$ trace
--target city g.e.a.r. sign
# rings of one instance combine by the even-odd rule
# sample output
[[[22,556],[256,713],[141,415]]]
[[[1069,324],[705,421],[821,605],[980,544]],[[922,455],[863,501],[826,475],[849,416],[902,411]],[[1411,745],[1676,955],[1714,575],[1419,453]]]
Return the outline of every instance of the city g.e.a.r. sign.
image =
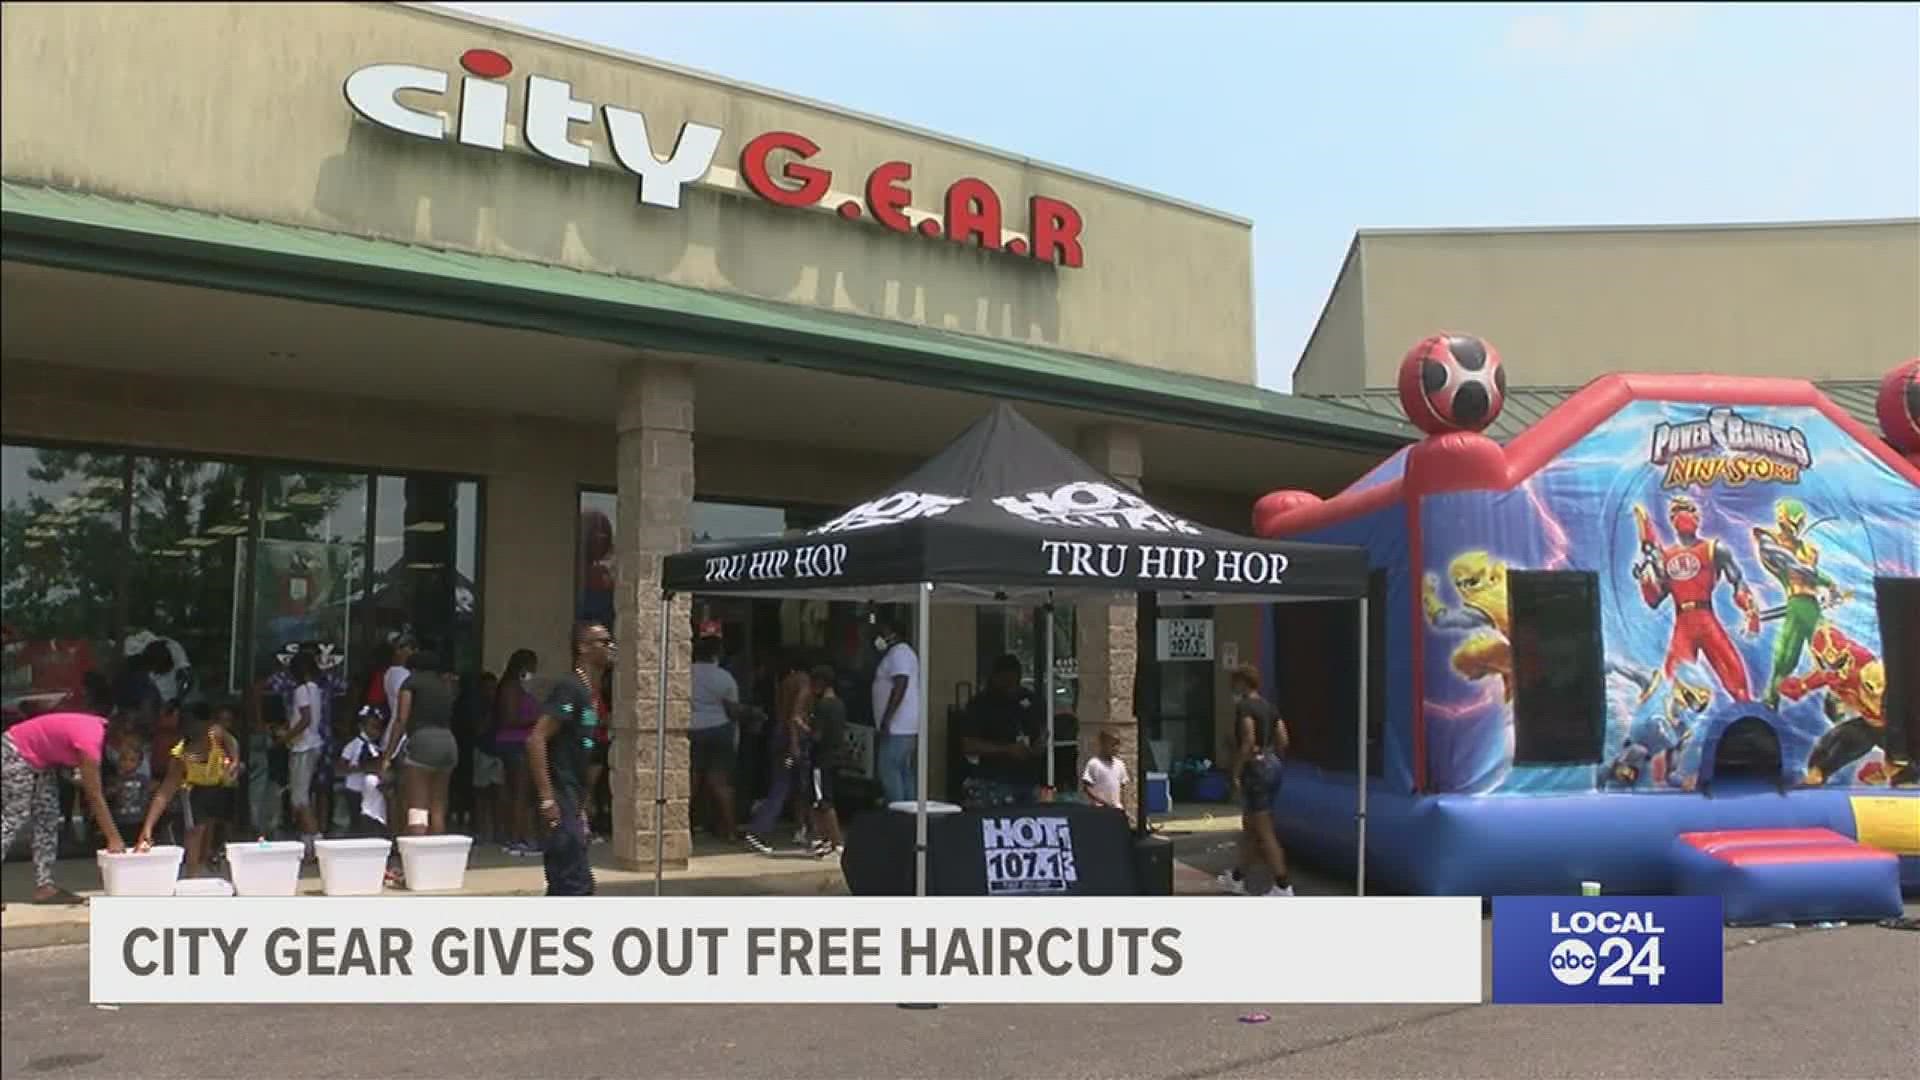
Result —
[[[597,110],[614,164],[637,176],[642,205],[677,209],[683,187],[694,184],[737,190],[741,185],[768,202],[784,207],[832,211],[850,222],[867,218],[892,231],[941,239],[1066,267],[1083,266],[1082,217],[1068,202],[1036,195],[1028,199],[1026,233],[1006,229],[1002,201],[993,187],[981,179],[962,178],[947,186],[941,213],[913,209],[910,163],[886,161],[868,171],[860,195],[836,191],[831,171],[808,163],[822,148],[804,135],[787,131],[764,132],[744,141],[736,172],[713,167],[723,129],[694,122],[684,123],[666,158],[655,155],[642,112],[575,99],[569,82],[530,73],[525,79],[519,139],[532,154],[557,165],[584,168],[594,165],[590,145],[573,140],[573,125],[593,123]],[[347,77],[343,90],[350,107],[367,121],[402,134],[494,151],[507,149],[510,58],[490,49],[469,49],[459,57],[463,70],[456,118],[431,109],[430,99],[449,93],[450,75],[442,69],[386,62],[361,68]],[[401,102],[402,93],[419,95],[416,105]]]

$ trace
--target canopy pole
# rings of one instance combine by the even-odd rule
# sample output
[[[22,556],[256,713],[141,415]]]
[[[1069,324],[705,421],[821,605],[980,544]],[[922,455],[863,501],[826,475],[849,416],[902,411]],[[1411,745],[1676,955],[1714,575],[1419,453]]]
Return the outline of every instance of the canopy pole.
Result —
[[[1136,735],[1135,791],[1136,797],[1136,837],[1147,837],[1150,833],[1147,771],[1150,765],[1149,709],[1156,715],[1159,709],[1161,672],[1157,642],[1157,628],[1159,613],[1159,593],[1150,590],[1138,593],[1136,599],[1136,663],[1133,693]]]
[[[916,813],[916,897],[927,896],[928,816],[927,791],[930,736],[929,691],[927,676],[930,627],[930,604],[933,587],[931,583],[923,582],[918,586],[915,647],[918,669],[913,680],[920,713],[919,731],[916,737],[916,793],[918,803]]]
[[[1363,595],[1358,602],[1359,621],[1358,640],[1358,692],[1357,723],[1358,765],[1356,814],[1357,838],[1356,895],[1365,897],[1366,853],[1367,848],[1366,829],[1367,823],[1369,707],[1369,655],[1370,633],[1369,598]]]
[[[1055,611],[1052,592],[1049,591],[1043,610],[1044,614],[1042,633],[1043,639],[1042,660],[1044,668],[1043,687],[1043,705],[1045,720],[1046,785],[1050,791],[1056,787],[1055,713],[1054,635],[1055,631]]]
[[[666,739],[668,660],[673,593],[664,590],[661,595],[658,666],[657,696],[655,777],[656,781],[654,829],[655,835],[654,896],[661,896],[663,887],[664,821],[666,804],[664,774]]]

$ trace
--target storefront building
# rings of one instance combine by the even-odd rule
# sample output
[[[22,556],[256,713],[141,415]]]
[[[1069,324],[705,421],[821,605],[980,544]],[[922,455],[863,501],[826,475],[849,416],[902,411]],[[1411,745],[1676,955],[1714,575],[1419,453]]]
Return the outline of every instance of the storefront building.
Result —
[[[1402,415],[1395,380],[1401,359],[1413,343],[1442,328],[1481,335],[1501,350],[1509,388],[1504,413],[1488,432],[1501,440],[1516,434],[1592,379],[1614,371],[1661,373],[1719,372],[1807,379],[1871,429],[1880,379],[1892,365],[1920,353],[1920,219],[1730,225],[1404,230],[1363,230],[1355,236],[1294,375],[1294,392],[1393,416]]]
[[[1229,216],[872,118],[420,5],[16,4],[4,9],[4,397],[4,609],[8,719],[54,702],[156,638],[169,642],[179,692],[242,696],[300,643],[329,649],[349,689],[364,681],[379,643],[408,630],[471,676],[531,647],[548,675],[563,671],[575,619],[611,619],[621,642],[612,766],[616,854],[628,865],[650,864],[658,829],[673,863],[689,854],[685,738],[668,739],[669,803],[657,817],[650,785],[660,620],[670,627],[669,735],[685,732],[688,644],[695,620],[720,620],[744,686],[760,662],[808,651],[858,673],[862,612],[834,606],[680,598],[661,604],[658,559],[697,544],[808,528],[883,488],[1003,399],[1101,468],[1194,521],[1244,531],[1253,498],[1279,486],[1334,492],[1412,436],[1401,420],[1255,387],[1249,224]],[[1030,654],[1033,614],[936,608],[927,662],[936,784],[945,764],[944,713],[1004,650]],[[1085,716],[1129,712],[1136,644],[1128,597],[1062,619],[1063,705]],[[1167,679],[1155,732],[1172,756],[1215,755],[1221,660],[1255,648],[1252,613],[1166,612],[1211,621],[1213,653]]]

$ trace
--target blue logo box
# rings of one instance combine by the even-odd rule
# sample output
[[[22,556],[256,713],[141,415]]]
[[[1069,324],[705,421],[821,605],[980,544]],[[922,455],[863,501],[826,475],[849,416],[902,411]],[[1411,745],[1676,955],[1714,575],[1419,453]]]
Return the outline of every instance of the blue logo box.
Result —
[[[1553,897],[1495,897],[1493,907],[1493,1002],[1511,1004],[1722,1004],[1723,998],[1724,954],[1721,898],[1717,897]]]

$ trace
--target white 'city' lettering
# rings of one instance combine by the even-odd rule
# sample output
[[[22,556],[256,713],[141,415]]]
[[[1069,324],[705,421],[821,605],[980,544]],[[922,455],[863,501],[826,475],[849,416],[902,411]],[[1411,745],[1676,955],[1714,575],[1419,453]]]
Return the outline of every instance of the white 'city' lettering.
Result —
[[[639,199],[640,203],[667,208],[679,208],[682,186],[698,180],[706,174],[717,152],[722,132],[719,128],[691,122],[684,124],[669,156],[664,161],[654,155],[643,114],[612,106],[603,106],[602,111],[613,156],[620,165],[639,176]]]
[[[666,159],[654,155],[642,113],[614,106],[600,106],[613,161],[639,178],[639,202],[663,208],[679,208],[684,186],[704,178],[714,161],[722,134],[721,128],[690,122],[683,124]],[[405,64],[376,64],[350,73],[343,87],[348,104],[364,119],[387,129],[424,139],[445,140],[450,126],[442,114],[402,104],[397,96],[405,90],[429,96],[446,94],[450,79],[445,71]],[[531,74],[524,83],[521,140],[528,149],[555,163],[584,168],[592,165],[591,148],[572,138],[572,125],[593,122],[596,104],[575,98],[569,82]],[[497,151],[505,150],[510,87],[491,78],[471,74],[462,79],[457,121],[457,141],[463,145]]]
[[[504,150],[506,121],[510,95],[506,85],[486,79],[469,76],[463,78],[458,139],[464,145],[497,151]]]
[[[591,155],[587,147],[573,142],[570,136],[570,124],[590,122],[593,114],[593,104],[572,98],[570,83],[533,74],[527,78],[523,137],[531,149],[555,162],[584,168],[591,166]]]
[[[447,90],[448,77],[445,72],[411,65],[379,64],[360,69],[347,78],[344,90],[349,105],[360,115],[369,121],[399,132],[429,139],[445,139],[446,123],[443,117],[401,105],[396,95],[404,89],[439,95]]]

